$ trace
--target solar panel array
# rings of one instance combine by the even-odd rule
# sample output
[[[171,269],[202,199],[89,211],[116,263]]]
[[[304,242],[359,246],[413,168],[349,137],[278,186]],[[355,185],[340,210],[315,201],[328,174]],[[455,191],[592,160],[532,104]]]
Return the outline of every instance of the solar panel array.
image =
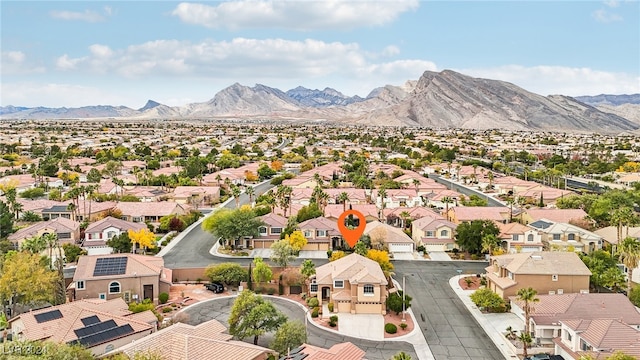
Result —
[[[93,316],[86,317],[81,319],[83,325],[87,326],[99,323],[100,322],[99,318],[95,315],[91,315]]]
[[[288,352],[288,354],[280,358],[279,360],[302,360],[308,357],[308,354],[302,353],[300,352],[306,347],[304,346],[300,346],[295,349]]]
[[[127,262],[128,258],[126,257],[109,257],[105,258],[98,258],[95,265],[94,269],[93,276],[101,276],[118,275],[122,275],[126,273]]]
[[[41,323],[61,318],[64,316],[62,314],[58,309],[39,314],[34,315],[35,320],[36,319],[37,323]]]
[[[74,330],[74,332],[78,338],[80,338],[104,331],[112,328],[117,327],[117,325],[114,320],[111,319],[106,321],[86,326],[82,328]]]
[[[135,332],[129,323],[124,325],[118,326],[107,330],[83,337],[77,339],[76,342],[83,346],[88,347],[107,342],[121,337]]]

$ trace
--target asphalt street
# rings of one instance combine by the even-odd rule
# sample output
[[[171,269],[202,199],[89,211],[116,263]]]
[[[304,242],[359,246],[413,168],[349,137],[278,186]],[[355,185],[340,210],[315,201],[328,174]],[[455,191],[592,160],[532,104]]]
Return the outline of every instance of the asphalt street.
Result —
[[[471,315],[450,286],[448,280],[458,274],[457,270],[462,270],[462,273],[482,273],[487,264],[483,262],[471,262],[451,261],[447,262],[427,261],[394,261],[395,279],[401,284],[404,275],[407,294],[412,296],[411,308],[430,348],[436,360],[490,360],[503,359],[504,357],[484,331]]]
[[[310,323],[307,325],[308,333],[308,343],[312,345],[328,348],[336,344],[346,342],[352,342],[366,352],[366,358],[370,360],[388,360],[401,351],[411,355],[412,359],[418,359],[412,345],[406,342],[392,341],[381,342],[365,340],[337,334],[320,329]],[[233,304],[234,297],[226,297],[195,304],[186,308],[182,311],[188,315],[188,319],[186,322],[192,325],[196,325],[208,320],[215,319],[229,327],[227,322],[231,308]],[[286,300],[275,297],[266,297],[281,311],[286,315],[289,320],[297,320],[304,324],[305,311],[300,307]],[[271,334],[267,334],[259,338],[258,344],[267,348],[273,338]],[[253,339],[248,338],[243,340],[252,343]]]
[[[437,182],[447,186],[450,189],[458,192],[467,196],[474,195],[486,198],[488,202],[488,206],[495,207],[500,207],[505,206],[504,204],[492,197],[486,195],[476,190],[471,189],[467,187],[460,185],[445,178],[434,174],[431,174],[429,177],[433,179]]]

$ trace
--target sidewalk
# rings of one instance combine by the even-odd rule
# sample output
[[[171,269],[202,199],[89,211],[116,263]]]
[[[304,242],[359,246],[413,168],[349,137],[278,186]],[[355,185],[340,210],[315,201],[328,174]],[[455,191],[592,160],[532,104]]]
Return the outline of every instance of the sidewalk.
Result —
[[[471,300],[470,295],[476,290],[465,290],[460,287],[458,281],[462,277],[459,275],[451,278],[449,281],[451,287],[461,300],[466,307],[506,359],[520,359],[507,343],[509,341],[504,337],[503,333],[507,327],[511,326],[514,330],[520,330],[523,326],[522,322],[514,313],[490,314],[482,313]],[[466,275],[469,276],[476,276],[474,275]]]

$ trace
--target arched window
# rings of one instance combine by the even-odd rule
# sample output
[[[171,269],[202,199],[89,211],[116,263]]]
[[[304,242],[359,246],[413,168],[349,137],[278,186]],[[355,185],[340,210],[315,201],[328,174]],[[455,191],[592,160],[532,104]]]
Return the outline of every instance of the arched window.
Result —
[[[570,241],[574,241],[575,239],[575,234],[571,233],[569,233],[568,236],[568,240]]]
[[[112,294],[120,293],[121,289],[120,283],[116,281],[114,281],[109,284],[109,293]]]
[[[105,348],[105,353],[108,352],[113,351],[114,349],[114,345],[112,344],[108,344]]]
[[[371,284],[367,284],[365,285],[364,286],[364,295],[373,295],[374,293],[374,286]]]
[[[448,237],[448,230],[444,229],[446,230],[441,230],[441,237]]]
[[[534,237],[533,234],[529,234],[527,237],[527,240],[531,242],[534,241]]]

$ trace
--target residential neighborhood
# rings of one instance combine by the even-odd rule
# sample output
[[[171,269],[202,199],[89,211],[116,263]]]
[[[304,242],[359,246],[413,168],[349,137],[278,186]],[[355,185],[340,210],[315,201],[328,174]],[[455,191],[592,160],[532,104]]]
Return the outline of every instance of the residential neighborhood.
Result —
[[[619,354],[640,357],[640,270],[639,193],[625,170],[638,160],[636,152],[620,152],[603,162],[588,136],[570,135],[549,146],[544,135],[486,131],[468,135],[454,130],[383,130],[328,127],[323,142],[312,136],[316,127],[284,128],[275,125],[223,127],[192,122],[175,129],[166,124],[146,123],[152,132],[135,123],[84,123],[85,132],[70,136],[71,128],[61,131],[56,141],[38,143],[46,127],[66,127],[61,122],[23,123],[20,129],[2,122],[0,197],[1,298],[3,341],[82,346],[88,356],[109,359],[298,359],[428,359],[471,358],[475,350],[484,352],[479,358],[522,358],[544,354],[564,359],[604,359]],[[346,217],[344,227],[363,230],[357,243],[350,246],[337,221],[346,210],[359,211],[363,219]],[[466,322],[484,336],[482,351],[470,346],[473,336],[465,337],[454,323]],[[612,148],[629,138],[600,138],[602,146]]]

